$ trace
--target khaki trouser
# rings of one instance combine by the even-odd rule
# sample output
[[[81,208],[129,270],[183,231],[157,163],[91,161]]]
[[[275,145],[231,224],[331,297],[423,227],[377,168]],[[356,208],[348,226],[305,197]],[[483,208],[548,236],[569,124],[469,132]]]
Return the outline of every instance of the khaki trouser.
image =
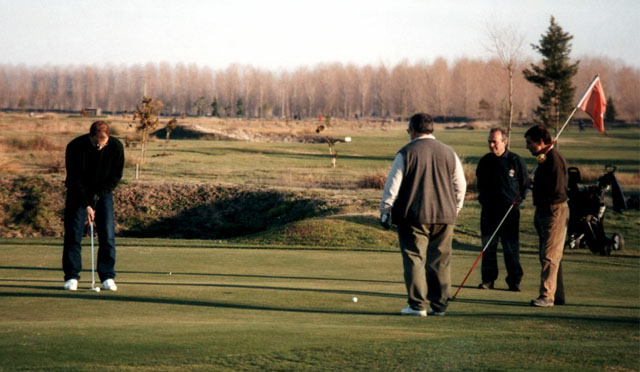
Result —
[[[446,310],[451,287],[450,272],[450,265],[454,225],[433,224],[431,225],[409,226],[398,226],[399,243],[403,259],[404,275],[405,284],[408,296],[408,305],[417,310],[427,310],[428,300],[432,309],[439,312]]]
[[[539,236],[539,255],[541,266],[541,272],[540,295],[548,298],[552,300],[559,300],[564,301],[564,289],[562,279],[561,265],[569,217],[569,209],[567,203],[565,202],[542,207],[536,207],[534,217],[534,224]]]

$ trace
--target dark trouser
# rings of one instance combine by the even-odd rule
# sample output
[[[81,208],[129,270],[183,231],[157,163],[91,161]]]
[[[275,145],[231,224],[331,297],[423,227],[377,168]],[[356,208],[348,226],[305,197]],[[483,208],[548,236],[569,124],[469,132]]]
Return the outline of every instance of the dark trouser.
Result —
[[[539,255],[541,266],[540,296],[547,297],[555,302],[564,303],[565,299],[561,264],[564,248],[569,217],[569,210],[567,202],[545,206],[536,206],[534,217],[534,222],[539,238]]]
[[[116,257],[114,219],[113,208],[113,199],[112,194],[106,194],[98,199],[95,209],[95,223],[94,228],[98,234],[98,239],[99,247],[97,257],[97,271],[101,282],[102,281],[115,278],[115,261]],[[75,279],[79,279],[82,268],[81,244],[85,229],[87,214],[85,207],[72,206],[68,201],[65,209],[64,222],[65,232],[62,262],[64,274],[64,280]]]
[[[518,286],[523,276],[523,271],[519,257],[519,228],[520,212],[518,208],[514,207],[511,211],[483,254],[481,270],[482,278],[482,283],[494,282],[498,277],[497,247],[499,240],[502,244],[505,265],[507,272],[506,282],[508,286]],[[505,215],[508,209],[483,207],[481,214],[481,231],[483,248],[485,246]]]
[[[399,242],[403,259],[404,277],[408,298],[408,303],[414,310],[427,310],[427,299],[432,309],[436,311],[445,311],[447,307],[451,284],[450,279],[450,265],[454,225],[431,224],[433,225],[407,226],[398,226]]]

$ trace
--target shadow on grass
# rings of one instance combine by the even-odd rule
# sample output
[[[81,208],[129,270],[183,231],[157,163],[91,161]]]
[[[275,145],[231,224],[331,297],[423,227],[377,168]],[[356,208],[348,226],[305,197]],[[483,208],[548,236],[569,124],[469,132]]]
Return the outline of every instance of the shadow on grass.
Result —
[[[119,281],[119,285],[159,286],[164,287],[199,287],[222,288],[257,290],[270,290],[279,291],[304,292],[334,294],[354,295],[378,297],[405,298],[405,294],[399,294],[353,290],[324,289],[314,288],[292,287],[270,286],[253,285],[231,284],[199,283],[191,283],[185,282],[181,283],[169,282],[151,282],[129,281]],[[36,289],[60,291],[65,291],[61,286],[56,287],[46,286],[40,286],[16,284],[0,284],[0,287],[9,288]],[[0,282],[24,282],[21,280],[10,280],[0,279]],[[29,280],[29,282],[55,282],[48,280]],[[73,295],[79,292],[69,292]]]
[[[330,281],[355,282],[380,283],[397,284],[403,282],[399,281],[394,281],[370,279],[337,278],[323,277],[290,276],[268,275],[246,274],[231,274],[209,273],[175,272],[159,271],[140,271],[118,270],[118,273],[125,274],[138,274],[170,276],[197,276],[220,277],[254,278],[267,279],[307,280]],[[61,268],[43,267],[11,266],[0,266],[0,270],[14,270],[37,271],[54,271],[61,272]]]
[[[275,311],[299,313],[347,315],[400,316],[396,313],[355,310],[330,310],[314,309],[238,304],[215,301],[210,301],[179,299],[126,296],[112,293],[104,294],[86,293],[78,292],[68,293],[59,289],[54,293],[22,293],[0,292],[0,297],[15,298],[35,298],[80,299],[84,300],[139,303],[221,308],[225,309],[267,311]],[[540,314],[539,312],[528,314],[502,313],[467,313],[454,311],[446,313],[448,318],[476,317],[481,318],[500,318],[527,319],[534,318],[538,319],[555,320],[586,321],[600,323],[618,323],[640,325],[640,319],[629,317],[592,317],[556,314]],[[479,303],[490,303],[509,306],[527,306],[520,303],[502,301],[468,300],[463,301],[457,300],[461,302]],[[26,288],[39,289],[51,289],[50,287],[28,286]],[[333,293],[340,293],[359,294],[359,292],[329,291]],[[25,286],[12,286],[0,285],[0,287],[25,288]],[[162,284],[160,283],[137,283],[141,284]],[[396,298],[405,296],[391,295]],[[368,294],[366,291],[361,294]]]

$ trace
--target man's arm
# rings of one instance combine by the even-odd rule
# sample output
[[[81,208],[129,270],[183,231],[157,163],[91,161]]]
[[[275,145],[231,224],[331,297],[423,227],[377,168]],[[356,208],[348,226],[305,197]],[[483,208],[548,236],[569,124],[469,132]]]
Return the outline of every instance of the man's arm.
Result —
[[[518,157],[519,172],[518,173],[518,182],[520,189],[521,193],[521,197],[520,201],[523,201],[526,197],[528,189],[528,185],[530,184],[529,176],[526,164],[524,160],[520,157]]]
[[[72,142],[67,145],[65,156],[65,163],[67,174],[65,184],[70,198],[78,202],[83,207],[89,206],[89,202],[86,189],[85,189],[82,178],[83,174],[83,170],[81,166],[82,158],[81,151],[78,150],[76,142]]]
[[[114,146],[118,149],[114,152],[114,156],[111,167],[110,172],[107,176],[104,183],[100,189],[100,195],[104,195],[113,191],[121,179],[123,174],[124,162],[124,150],[122,145],[118,140],[114,138]]]
[[[380,222],[383,227],[387,229],[391,229],[391,210],[398,196],[398,194],[403,178],[405,165],[404,164],[404,158],[402,154],[398,153],[395,158],[390,171],[387,177],[380,206],[381,217],[380,218]]]
[[[453,185],[456,198],[456,212],[458,213],[462,208],[464,203],[464,199],[466,192],[467,183],[464,175],[464,171],[461,162],[456,154],[454,153],[456,162],[455,169],[453,176]]]

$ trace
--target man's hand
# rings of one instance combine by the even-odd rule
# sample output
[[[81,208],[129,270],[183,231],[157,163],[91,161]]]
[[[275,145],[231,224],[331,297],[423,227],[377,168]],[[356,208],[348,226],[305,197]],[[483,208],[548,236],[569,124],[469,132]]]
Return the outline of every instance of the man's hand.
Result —
[[[87,222],[91,224],[92,223],[94,222],[95,218],[95,211],[91,206],[87,206],[86,211],[87,209]]]
[[[382,215],[381,213],[380,223],[382,227],[388,230],[390,229],[392,225],[390,215],[389,213],[383,213]]]
[[[529,177],[525,180],[524,185],[524,189],[531,189],[533,185],[533,179]]]

